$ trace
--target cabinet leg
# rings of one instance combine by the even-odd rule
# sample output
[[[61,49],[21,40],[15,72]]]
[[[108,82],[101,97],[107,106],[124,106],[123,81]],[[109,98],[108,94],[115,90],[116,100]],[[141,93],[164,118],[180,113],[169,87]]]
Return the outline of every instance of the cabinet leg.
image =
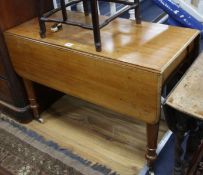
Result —
[[[159,128],[159,123],[155,124],[147,124],[147,149],[146,156],[147,162],[149,169],[149,174],[153,174],[154,172],[154,163],[157,157],[156,151],[157,147],[158,134]]]
[[[25,79],[23,79],[23,80],[27,94],[30,105],[31,110],[32,108],[33,115],[36,120],[41,121],[39,113],[38,104],[36,100],[36,96],[34,90],[32,81]]]

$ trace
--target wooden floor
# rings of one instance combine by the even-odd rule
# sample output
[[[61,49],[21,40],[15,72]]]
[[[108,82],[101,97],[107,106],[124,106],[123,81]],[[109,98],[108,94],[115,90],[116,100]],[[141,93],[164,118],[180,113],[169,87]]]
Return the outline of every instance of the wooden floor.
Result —
[[[113,113],[113,112],[69,96],[64,96],[45,112],[42,115],[45,121],[44,125],[34,121],[26,125],[28,127],[42,135],[47,139],[57,142],[60,146],[71,150],[75,153],[93,162],[103,164],[123,175],[137,175],[145,163],[145,157],[144,159],[146,144],[145,124],[136,121],[132,122],[124,120],[121,115]],[[159,140],[167,130],[166,124],[162,120],[160,128]]]

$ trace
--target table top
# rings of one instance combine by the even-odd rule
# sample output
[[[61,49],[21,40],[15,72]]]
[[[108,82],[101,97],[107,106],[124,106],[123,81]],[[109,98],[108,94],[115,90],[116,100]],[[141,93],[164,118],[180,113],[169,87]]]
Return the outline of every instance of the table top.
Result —
[[[178,59],[176,59],[199,33],[197,30],[169,26],[167,25],[142,22],[142,24],[137,24],[132,20],[117,18],[101,30],[102,52],[96,52],[94,46],[93,31],[69,25],[63,25],[63,30],[55,33],[50,32],[50,23],[46,23],[47,27],[47,37],[42,40],[39,36],[39,32],[38,21],[35,19],[13,28],[6,32],[9,33],[27,37],[31,39],[68,48],[82,52],[95,55],[104,58],[110,59],[110,61],[118,61],[123,64],[127,64],[136,67],[159,73],[164,73],[171,66],[173,62],[178,61]],[[82,22],[89,23],[90,21],[88,17],[85,18],[82,13],[68,12],[69,18],[72,20],[76,20]],[[57,18],[61,15],[58,13],[53,17]],[[101,22],[104,17],[101,17]]]
[[[201,54],[196,60],[182,79],[178,85],[174,89],[167,99],[166,104],[180,111],[189,115],[203,120],[203,53],[201,53]]]
[[[9,30],[4,33],[13,67],[18,74],[22,77],[55,89],[70,95],[80,98],[123,114],[150,123],[158,123],[160,115],[160,102],[162,87],[164,81],[190,53],[191,58],[195,56],[199,32],[196,30],[167,26],[167,25],[147,23],[137,24],[133,21],[125,19],[118,18],[105,27],[101,30],[102,52],[96,52],[93,37],[93,31],[74,26],[64,25],[62,30],[53,34],[50,30],[51,23],[46,23],[47,29],[47,38],[41,39],[39,35],[39,28],[37,19],[33,19]],[[70,12],[68,16],[73,19],[90,21],[88,17],[85,18],[81,13]]]

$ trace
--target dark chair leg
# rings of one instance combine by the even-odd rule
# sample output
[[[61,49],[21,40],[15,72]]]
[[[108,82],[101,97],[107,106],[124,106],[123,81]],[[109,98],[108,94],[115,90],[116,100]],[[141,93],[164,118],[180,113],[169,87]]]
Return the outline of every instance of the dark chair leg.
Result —
[[[45,38],[46,36],[46,27],[45,22],[39,19],[40,32],[39,33],[41,38]]]
[[[67,13],[65,4],[65,0],[60,0],[61,7],[63,19],[63,21],[66,21],[67,19]]]
[[[41,18],[43,15],[44,4],[44,0],[40,0],[38,4],[38,19],[40,28],[40,32],[39,33],[41,38],[45,38],[46,34],[46,27],[45,22],[41,20]]]
[[[28,99],[30,103],[30,108],[32,109],[34,118],[39,121],[42,122],[42,121],[39,114],[38,105],[36,98],[35,91],[34,93],[33,85],[32,81],[31,81],[27,79],[23,78],[23,80],[25,87],[28,97]]]
[[[100,33],[99,20],[98,11],[97,2],[99,1],[95,0],[91,0],[90,3],[91,1],[91,5],[92,19],[93,27],[94,39],[96,50],[96,51],[100,52],[101,50],[101,38]]]
[[[156,151],[157,147],[158,135],[159,127],[159,123],[155,123],[157,124],[147,124],[147,149],[146,156],[147,162],[149,169],[149,174],[153,174],[154,172],[154,163],[157,157]]]
[[[83,0],[83,5],[85,16],[88,16],[89,15],[88,4],[87,0]]]
[[[134,2],[138,4],[135,8],[135,16],[136,22],[137,24],[141,24],[141,20],[140,9],[140,1],[138,0],[134,0]]]

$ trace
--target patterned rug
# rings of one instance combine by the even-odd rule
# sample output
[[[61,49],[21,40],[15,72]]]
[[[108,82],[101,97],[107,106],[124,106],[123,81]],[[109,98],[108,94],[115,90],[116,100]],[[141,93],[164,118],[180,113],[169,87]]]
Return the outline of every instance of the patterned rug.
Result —
[[[55,143],[46,140],[34,132],[27,129],[14,121],[4,117],[0,117],[0,167],[14,175],[116,175],[116,173],[104,166],[98,164],[94,164],[91,162],[72,153],[71,151],[62,149]]]

